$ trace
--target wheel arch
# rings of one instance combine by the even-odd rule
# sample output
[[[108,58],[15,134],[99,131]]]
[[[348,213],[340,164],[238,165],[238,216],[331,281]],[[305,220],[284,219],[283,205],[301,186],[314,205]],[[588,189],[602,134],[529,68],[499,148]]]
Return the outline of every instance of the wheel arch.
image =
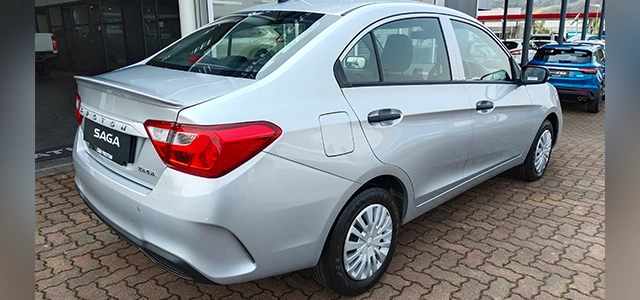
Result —
[[[549,120],[551,122],[553,129],[553,145],[555,146],[556,143],[559,137],[558,135],[559,133],[560,128],[558,127],[560,126],[559,122],[560,122],[558,117],[556,113],[555,112],[551,112],[545,119],[545,120]]]

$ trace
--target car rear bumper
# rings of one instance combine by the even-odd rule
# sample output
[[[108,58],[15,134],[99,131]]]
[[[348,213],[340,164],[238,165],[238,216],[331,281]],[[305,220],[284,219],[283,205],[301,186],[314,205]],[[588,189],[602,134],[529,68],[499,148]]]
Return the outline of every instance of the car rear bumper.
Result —
[[[58,57],[58,53],[52,52],[35,52],[35,63],[45,63]]]
[[[81,135],[78,130],[73,153],[76,188],[83,199],[99,218],[121,236],[140,249],[155,262],[181,277],[207,283],[230,284],[252,280],[310,267],[316,264],[333,219],[339,210],[339,201],[346,201],[348,194],[360,187],[357,183],[265,153],[260,154],[222,178],[209,179],[192,176],[170,169],[165,170],[154,188],[150,189],[115,173],[90,156]]]
[[[583,89],[576,89],[556,87],[558,93],[561,100],[566,101],[575,101],[580,102],[593,101],[595,98],[597,90],[595,91],[582,88]]]

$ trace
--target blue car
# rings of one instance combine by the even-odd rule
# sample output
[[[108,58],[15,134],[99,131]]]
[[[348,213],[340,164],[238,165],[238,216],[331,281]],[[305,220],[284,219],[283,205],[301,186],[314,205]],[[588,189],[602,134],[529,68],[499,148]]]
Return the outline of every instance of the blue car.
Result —
[[[549,77],[548,82],[555,86],[562,101],[577,101],[585,104],[587,111],[594,113],[600,112],[601,104],[604,99],[605,91],[605,54],[604,47],[598,44],[576,43],[566,43],[564,44],[547,44],[538,49],[533,59],[527,65],[532,65],[543,66],[549,69]]]

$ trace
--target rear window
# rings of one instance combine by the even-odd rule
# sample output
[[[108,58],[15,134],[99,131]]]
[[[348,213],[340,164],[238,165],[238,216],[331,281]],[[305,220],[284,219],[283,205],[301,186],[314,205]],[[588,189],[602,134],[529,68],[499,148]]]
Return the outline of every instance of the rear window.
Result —
[[[513,41],[503,41],[503,43],[507,48],[508,49],[510,50],[515,49],[518,47],[518,43]]]
[[[535,60],[552,62],[565,63],[574,63],[578,64],[587,63],[591,62],[592,52],[584,50],[566,49],[541,49],[536,52],[534,58]]]
[[[263,12],[254,12],[247,15],[234,15],[217,20],[211,25],[200,29],[162,51],[146,63],[148,65],[200,73],[247,78],[255,78],[257,73],[281,51],[291,48],[313,29],[323,14],[305,12],[285,11],[267,11]]]

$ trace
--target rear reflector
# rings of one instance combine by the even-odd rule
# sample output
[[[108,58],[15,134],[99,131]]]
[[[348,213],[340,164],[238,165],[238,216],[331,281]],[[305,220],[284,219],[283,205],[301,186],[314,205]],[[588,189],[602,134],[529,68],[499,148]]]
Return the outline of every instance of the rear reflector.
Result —
[[[595,74],[597,73],[597,69],[595,68],[579,68],[580,72],[587,74]]]
[[[225,175],[241,165],[259,153],[280,136],[282,132],[278,126],[269,122],[263,121],[218,125],[194,125],[152,120],[147,120],[144,125],[156,151],[164,163],[171,168],[193,175],[209,178],[217,178]]]
[[[77,92],[76,97],[76,106],[75,111],[76,115],[76,119],[79,125],[80,124],[81,124],[83,119],[83,115],[80,112],[81,98],[79,94]]]

